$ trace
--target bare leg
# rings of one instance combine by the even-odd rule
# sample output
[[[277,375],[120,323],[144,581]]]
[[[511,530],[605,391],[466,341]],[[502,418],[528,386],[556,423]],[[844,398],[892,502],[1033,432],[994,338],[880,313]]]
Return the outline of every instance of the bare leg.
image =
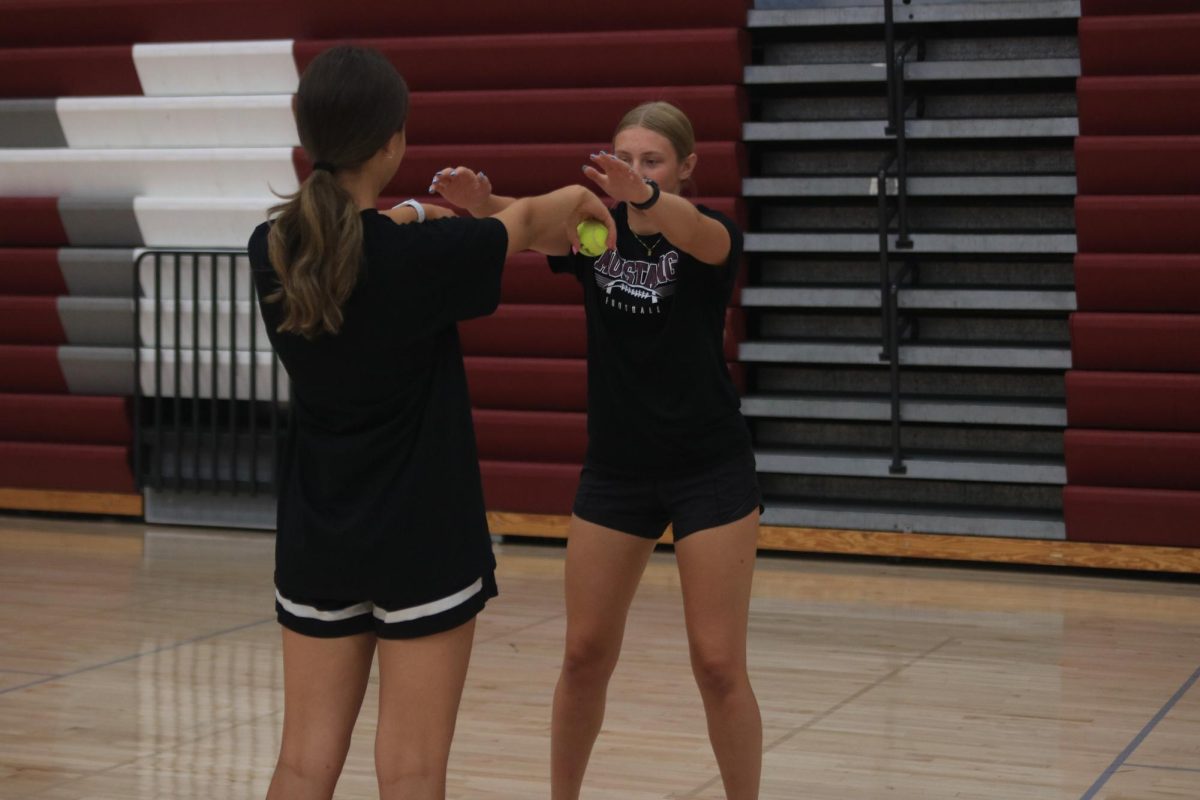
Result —
[[[591,751],[603,721],[608,683],[618,659],[629,608],[655,542],[615,531],[572,517],[569,529],[565,578],[567,621],[566,643],[561,675],[555,690],[552,725],[551,768],[551,796],[553,800],[577,800]]]
[[[266,800],[327,800],[331,798],[347,754],[353,729],[368,681],[375,644],[374,634],[328,639],[308,637],[283,628],[283,644],[285,696],[284,727],[280,754]]]
[[[754,800],[758,797],[762,756],[762,725],[758,705],[749,681],[746,654],[749,603],[758,535],[758,510],[737,522],[691,534],[675,545],[681,578],[692,666],[703,699],[711,741],[728,800]]]
[[[380,640],[378,644],[380,669],[380,705],[375,757],[381,800],[445,800],[447,764],[473,642],[475,620],[456,628],[430,636],[406,640]]]

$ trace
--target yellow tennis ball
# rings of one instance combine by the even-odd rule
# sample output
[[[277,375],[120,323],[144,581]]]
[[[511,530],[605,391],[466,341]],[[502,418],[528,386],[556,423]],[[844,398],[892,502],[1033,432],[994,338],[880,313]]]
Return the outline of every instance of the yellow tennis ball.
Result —
[[[607,228],[600,222],[593,220],[584,220],[577,225],[577,232],[580,242],[580,252],[589,257],[595,257],[604,253],[607,249],[606,244],[608,233]]]

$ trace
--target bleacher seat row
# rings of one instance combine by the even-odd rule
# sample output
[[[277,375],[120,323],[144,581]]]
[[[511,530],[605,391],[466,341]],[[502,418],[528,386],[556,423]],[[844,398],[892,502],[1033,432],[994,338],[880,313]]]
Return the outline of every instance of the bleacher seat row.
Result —
[[[184,259],[180,280],[139,258],[148,250],[239,249],[279,195],[291,192],[310,171],[292,126],[290,104],[301,71],[326,45],[346,39],[378,47],[398,66],[413,92],[407,160],[380,205],[424,194],[433,171],[455,163],[484,168],[500,191],[520,196],[576,181],[587,154],[604,147],[621,112],[646,99],[670,99],[688,110],[698,130],[699,196],[746,227],[752,290],[727,318],[727,356],[752,418],[774,522],[1168,545],[1200,546],[1200,92],[1200,11],[1192,0],[1082,0],[1077,36],[1065,4],[914,2],[909,12],[932,32],[909,79],[935,87],[912,112],[910,183],[920,281],[900,294],[922,337],[901,347],[909,477],[889,477],[882,451],[888,412],[878,353],[877,164],[892,141],[883,131],[880,11],[841,0],[774,0],[769,11],[722,0],[608,3],[602,31],[579,4],[516,0],[501,7],[485,0],[397,10],[385,0],[345,4],[267,0],[64,0],[0,7],[0,489],[134,493],[132,396],[214,398],[271,396],[271,358],[252,312],[244,261],[213,289],[203,262]],[[498,314],[462,326],[489,509],[562,515],[568,511],[585,442],[585,347],[578,285],[549,275],[541,257],[523,253],[508,264]]]
[[[0,407],[14,412],[0,432],[0,487],[112,492],[133,492],[130,401],[136,387],[148,398],[244,398],[287,397],[287,385],[272,387],[271,356],[259,320],[250,352],[252,309],[243,259],[232,273],[184,255],[177,294],[172,263],[156,271],[146,250],[238,250],[280,195],[294,191],[311,169],[297,141],[290,102],[303,68],[326,46],[347,39],[379,48],[398,66],[412,91],[407,158],[380,207],[425,194],[432,174],[443,166],[465,164],[485,169],[500,191],[522,196],[577,182],[588,154],[605,147],[622,112],[647,99],[670,99],[688,110],[697,131],[703,201],[746,222],[738,196],[746,166],[740,138],[746,102],[739,82],[746,57],[745,10],[722,3],[668,3],[597,32],[566,9],[529,5],[498,20],[489,4],[469,3],[436,14],[413,10],[400,25],[390,4],[365,3],[334,21],[320,3],[291,3],[285,20],[274,3],[237,3],[238,23],[218,25],[233,5],[194,0],[165,13],[141,2],[92,17],[103,3],[69,2],[79,27],[64,35],[36,6],[0,11],[0,348]],[[563,513],[568,510],[584,442],[584,334],[579,287],[568,278],[553,278],[540,255],[521,254],[507,266],[500,312],[462,327],[490,506],[498,510]],[[37,408],[44,397],[78,422],[54,432]],[[733,362],[744,322],[736,308],[729,316],[728,356]],[[97,470],[93,450],[98,446],[109,461]]]
[[[1068,537],[1087,541],[1200,546],[1200,402],[1200,224],[1200,104],[1200,53],[1194,46],[1200,23],[1194,4],[1165,2],[1151,5],[1130,0],[1085,0],[1078,31],[1083,75],[1078,84],[1081,135],[1076,144],[1079,195],[1076,205],[1080,252],[1074,261],[1079,311],[1071,319],[1073,370],[1067,373],[1068,430],[1064,442],[1069,481],[1063,498]]]

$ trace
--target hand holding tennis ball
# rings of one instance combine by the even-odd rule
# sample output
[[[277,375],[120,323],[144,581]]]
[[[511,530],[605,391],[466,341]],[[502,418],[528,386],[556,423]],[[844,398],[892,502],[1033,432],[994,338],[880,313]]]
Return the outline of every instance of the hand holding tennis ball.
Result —
[[[576,229],[580,244],[579,250],[584,256],[595,257],[601,255],[607,250],[607,243],[608,231],[605,225],[595,220],[584,220],[578,224]]]

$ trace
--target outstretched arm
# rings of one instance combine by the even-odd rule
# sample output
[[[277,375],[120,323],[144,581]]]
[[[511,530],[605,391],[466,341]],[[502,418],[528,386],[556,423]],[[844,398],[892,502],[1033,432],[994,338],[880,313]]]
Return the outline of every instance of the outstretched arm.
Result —
[[[491,182],[481,170],[478,174],[465,166],[443,168],[432,179],[429,191],[440,195],[454,206],[464,209],[474,217],[498,216],[519,201],[515,198],[493,194]],[[568,228],[549,233],[524,249],[532,249],[551,255],[563,255],[580,246],[574,223]],[[601,220],[612,230],[611,218],[606,207],[602,216],[597,208],[593,208],[592,213],[581,218],[593,218]],[[610,243],[616,240],[610,237]]]
[[[576,185],[562,188],[544,195],[513,200],[493,216],[506,226],[508,233],[508,255],[530,249],[553,255],[563,255],[566,241],[574,250],[580,246],[576,226],[583,220],[594,219],[603,223],[608,231],[606,247],[615,248],[616,238],[615,224],[606,206],[596,195],[584,187]]]
[[[613,199],[630,203],[630,215],[643,214],[672,243],[701,262],[714,265],[723,265],[729,257],[732,244],[728,230],[719,222],[703,214],[689,201],[677,195],[662,192],[652,207],[643,211],[635,210],[631,204],[647,202],[654,192],[629,165],[612,154],[601,152],[590,157],[593,163],[583,168],[585,174]]]
[[[417,211],[410,205],[403,203],[389,209],[379,212],[398,224],[407,224],[420,221]],[[426,220],[439,219],[457,216],[453,210],[430,203],[421,204]]]
[[[466,211],[476,218],[492,216],[503,210],[513,203],[516,198],[494,195],[490,181],[482,171],[477,173],[465,166],[444,168],[434,175],[429,190],[430,194],[439,194],[453,205]]]

